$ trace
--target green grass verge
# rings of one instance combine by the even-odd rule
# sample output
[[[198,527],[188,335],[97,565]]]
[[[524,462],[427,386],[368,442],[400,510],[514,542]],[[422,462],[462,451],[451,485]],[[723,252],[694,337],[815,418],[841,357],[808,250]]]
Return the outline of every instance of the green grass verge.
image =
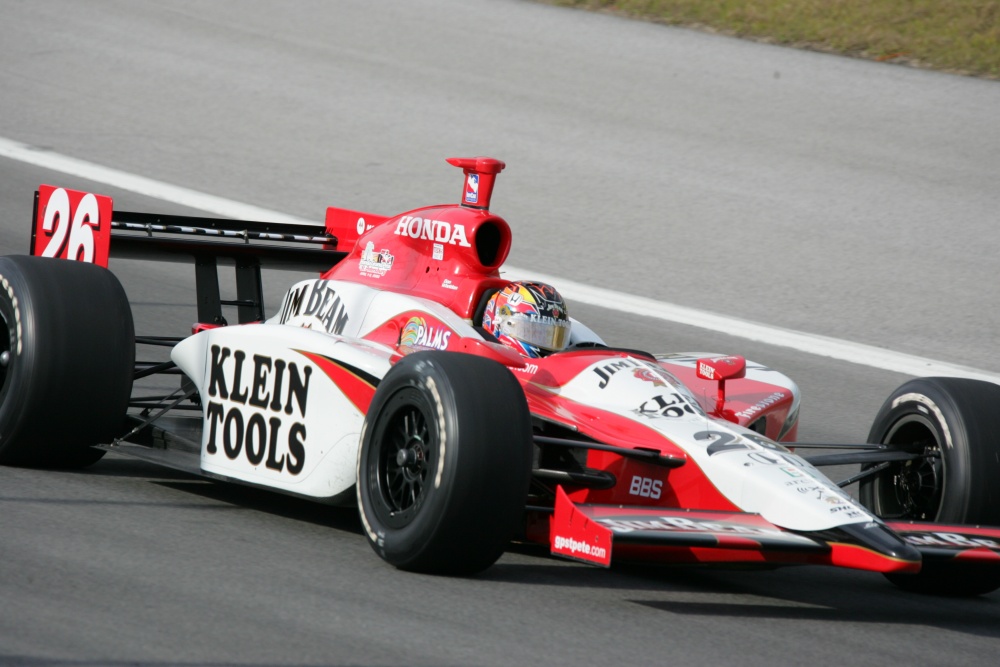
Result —
[[[897,62],[975,76],[1000,78],[1000,0],[542,0],[551,4],[611,12],[673,25],[689,26],[741,37],[877,60]]]

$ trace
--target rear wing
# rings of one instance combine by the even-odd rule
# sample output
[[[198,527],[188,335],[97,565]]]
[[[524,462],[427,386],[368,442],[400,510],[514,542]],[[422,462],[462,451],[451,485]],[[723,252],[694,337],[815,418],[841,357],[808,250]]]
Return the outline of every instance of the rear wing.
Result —
[[[221,306],[236,306],[240,323],[264,320],[264,310],[261,268],[325,272],[348,254],[338,248],[338,239],[322,224],[295,224],[114,211],[110,197],[44,185],[35,193],[30,254],[91,262],[107,267],[109,257],[145,260],[195,263],[198,321],[204,324],[225,324]],[[236,300],[223,300],[220,295],[218,269],[219,263],[235,267]]]

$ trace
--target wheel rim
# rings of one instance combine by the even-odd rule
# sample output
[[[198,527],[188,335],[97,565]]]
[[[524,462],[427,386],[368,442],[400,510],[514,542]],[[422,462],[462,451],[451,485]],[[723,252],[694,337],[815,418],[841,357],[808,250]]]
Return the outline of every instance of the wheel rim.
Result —
[[[883,442],[910,453],[925,454],[921,458],[908,461],[890,463],[884,472],[878,475],[873,482],[873,497],[876,513],[883,518],[892,519],[935,520],[939,513],[945,480],[944,460],[941,454],[941,447],[936,428],[931,422],[921,416],[911,415],[897,421],[887,433]]]
[[[433,444],[435,439],[418,393],[410,390],[404,390],[390,401],[390,409],[376,435],[375,488],[383,520],[393,527],[400,527],[409,523],[419,511],[427,495],[427,480],[436,455]]]

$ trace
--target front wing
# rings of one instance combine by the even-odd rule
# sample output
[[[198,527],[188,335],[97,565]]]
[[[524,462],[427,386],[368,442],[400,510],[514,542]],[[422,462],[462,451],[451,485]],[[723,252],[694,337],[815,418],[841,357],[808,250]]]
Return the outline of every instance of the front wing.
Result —
[[[931,523],[864,523],[816,533],[803,533],[781,529],[757,514],[640,506],[575,504],[559,486],[549,534],[551,552],[555,555],[606,567],[610,565],[612,557],[625,561],[690,564],[723,563],[773,565],[808,564],[840,566],[885,573],[916,573],[924,560],[986,563],[1000,566],[1000,529],[965,526],[947,526]]]

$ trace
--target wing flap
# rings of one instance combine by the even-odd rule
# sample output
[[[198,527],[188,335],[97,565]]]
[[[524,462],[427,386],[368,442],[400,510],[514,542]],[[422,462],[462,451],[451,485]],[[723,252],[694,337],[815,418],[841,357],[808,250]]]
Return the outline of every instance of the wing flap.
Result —
[[[909,544],[917,549],[926,561],[956,561],[990,563],[1000,566],[1000,528],[965,525],[949,525],[926,522],[888,522],[888,526]]]
[[[636,546],[668,549],[703,549],[737,552],[809,555],[827,554],[831,548],[823,541],[781,529],[756,514],[724,511],[691,510],[642,506],[576,504],[572,502],[560,485],[557,489],[555,509],[550,528],[550,546],[552,554],[607,567],[611,562],[612,547]],[[761,560],[752,556],[746,560]]]

